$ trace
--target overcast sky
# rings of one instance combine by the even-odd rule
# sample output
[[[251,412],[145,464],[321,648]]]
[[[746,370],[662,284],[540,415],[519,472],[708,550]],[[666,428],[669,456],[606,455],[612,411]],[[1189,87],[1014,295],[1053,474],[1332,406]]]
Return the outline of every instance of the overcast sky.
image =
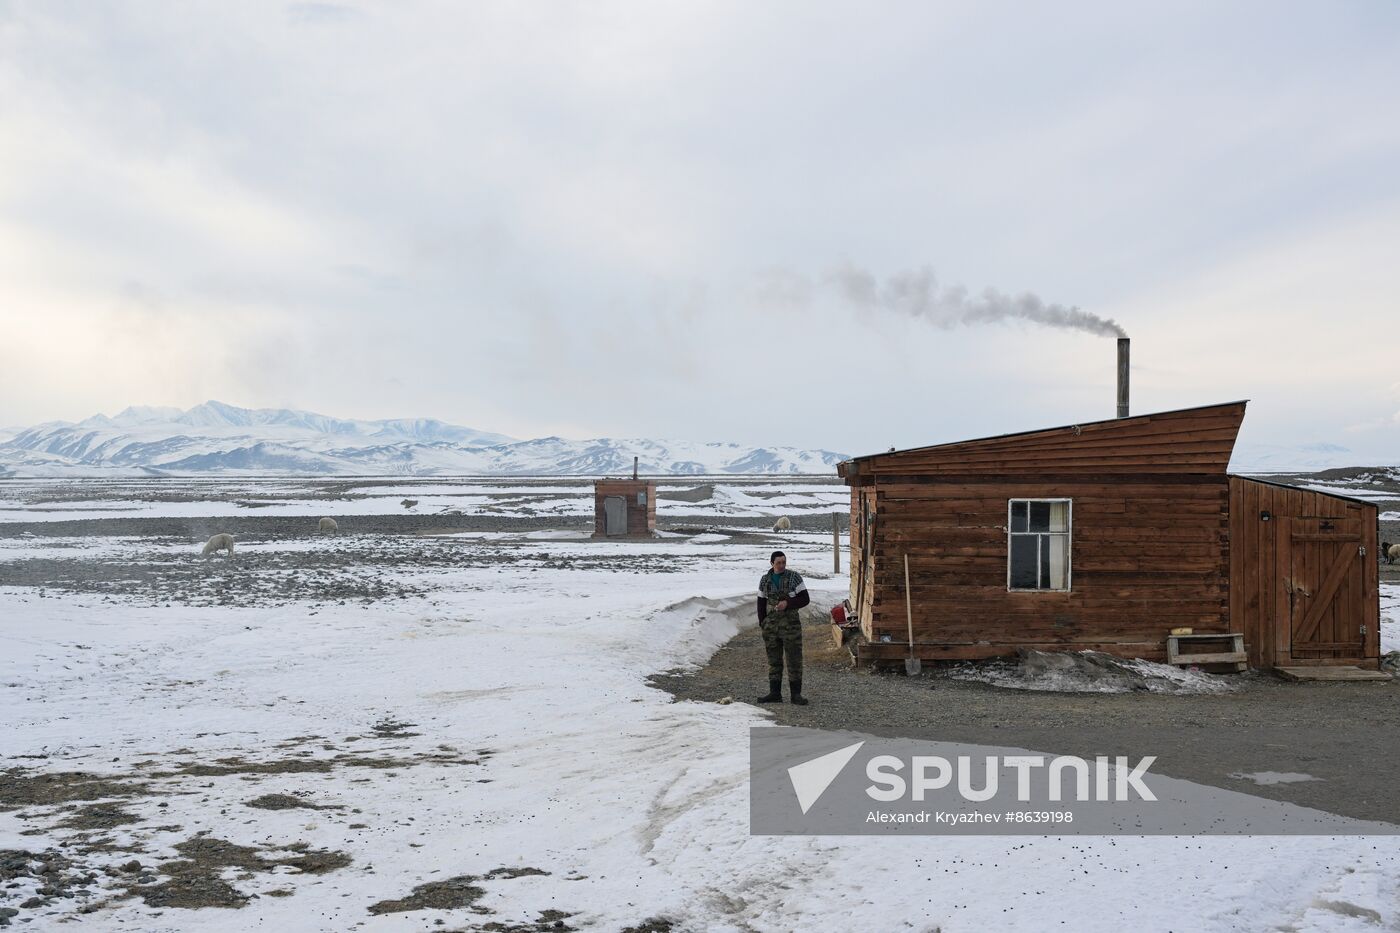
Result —
[[[613,435],[786,444],[859,453],[1113,416],[1114,340],[988,312],[1030,308],[1113,319],[1134,338],[1133,410],[1140,412],[1251,398],[1243,441],[1292,445],[1326,442],[1400,460],[1400,4],[1376,3],[777,3],[114,3],[0,2],[0,427],[115,412],[129,404],[289,406],[349,417],[429,416],[520,437]]]

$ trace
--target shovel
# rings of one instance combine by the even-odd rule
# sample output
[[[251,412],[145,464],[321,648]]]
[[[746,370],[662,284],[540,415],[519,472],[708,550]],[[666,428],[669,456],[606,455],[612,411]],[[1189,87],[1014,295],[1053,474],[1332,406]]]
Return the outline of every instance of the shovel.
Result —
[[[904,557],[904,565],[906,604],[908,627],[908,637],[909,655],[905,660],[905,670],[907,675],[912,676],[921,674],[921,660],[914,656],[914,641],[912,625],[912,600],[909,581],[909,562],[907,553]]]

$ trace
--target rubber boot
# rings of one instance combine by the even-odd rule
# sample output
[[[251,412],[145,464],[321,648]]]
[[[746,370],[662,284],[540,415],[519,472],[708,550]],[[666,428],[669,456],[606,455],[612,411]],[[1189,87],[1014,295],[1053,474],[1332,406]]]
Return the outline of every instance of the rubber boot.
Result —
[[[781,680],[770,680],[770,689],[768,694],[757,699],[757,703],[779,703],[783,702],[781,692]]]
[[[807,705],[810,701],[802,695],[802,680],[794,680],[790,682],[790,702],[796,705]]]

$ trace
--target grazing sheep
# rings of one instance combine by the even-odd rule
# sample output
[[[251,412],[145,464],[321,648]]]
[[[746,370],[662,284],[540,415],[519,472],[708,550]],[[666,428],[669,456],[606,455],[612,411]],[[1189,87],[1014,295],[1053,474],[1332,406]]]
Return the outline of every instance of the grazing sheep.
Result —
[[[234,539],[232,535],[225,533],[220,533],[212,536],[203,547],[202,555],[207,558],[221,550],[226,550],[226,556],[230,558],[234,556]]]
[[[789,518],[785,516],[779,517],[772,527],[774,532],[791,530],[791,523]]]
[[[408,509],[412,508],[418,504],[418,500],[406,499],[401,500],[401,504],[404,508]]]
[[[1390,544],[1385,542],[1381,542],[1381,557],[1385,560],[1387,564],[1393,564],[1400,559],[1400,544]]]
[[[338,523],[332,518],[328,517],[324,517],[319,520],[318,527],[318,532],[323,534],[336,533],[338,530]]]

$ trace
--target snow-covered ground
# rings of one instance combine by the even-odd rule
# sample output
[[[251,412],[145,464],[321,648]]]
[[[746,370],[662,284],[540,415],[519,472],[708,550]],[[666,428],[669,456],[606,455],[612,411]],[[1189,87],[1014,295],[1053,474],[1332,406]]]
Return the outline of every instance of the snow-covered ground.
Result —
[[[209,481],[165,479],[84,484],[81,488],[101,492],[100,497],[85,499],[66,494],[72,484],[53,480],[12,480],[0,482],[0,522],[41,522],[88,518],[181,518],[239,516],[335,516],[450,513],[466,515],[539,516],[591,516],[594,512],[593,485],[585,481],[523,484],[484,480],[385,484],[368,480],[330,483],[309,482],[221,487],[217,498],[208,497]],[[747,518],[814,513],[849,513],[850,493],[833,477],[781,481],[736,480],[730,477],[664,481],[658,484],[658,515],[673,518]],[[687,498],[672,498],[670,493],[681,493]]]
[[[1301,485],[1300,488],[1329,494],[1346,496],[1352,498],[1376,502],[1394,501],[1395,493],[1390,490],[1375,490],[1362,485],[1351,483],[1314,482]]]
[[[192,608],[0,586],[0,748],[10,767],[101,775],[138,792],[117,801],[136,821],[102,831],[113,851],[87,851],[93,895],[23,912],[37,929],[67,918],[90,930],[367,930],[482,929],[546,929],[556,918],[576,929],[616,930],[662,918],[675,930],[1142,930],[1374,929],[1400,921],[1400,845],[1394,838],[756,837],[748,835],[748,729],[767,717],[753,705],[678,703],[645,682],[650,673],[702,661],[747,622],[752,591],[769,547],[675,537],[623,546],[557,534],[530,538],[554,560],[471,561],[503,546],[505,535],[459,536],[463,566],[432,572],[430,596],[393,602]],[[261,852],[269,870],[228,867],[219,876],[249,900],[241,909],[160,907],[117,896],[132,883],[121,865],[138,859],[157,886],[192,839],[221,840]],[[83,852],[82,830],[59,827],[60,803],[34,803],[0,813],[0,850]],[[788,547],[792,565],[806,574],[820,604],[844,596],[845,578],[823,578],[829,556],[816,538]],[[384,913],[419,886],[452,879],[479,890],[469,906]],[[261,809],[248,804],[268,794],[339,809]],[[314,874],[290,866],[306,853],[331,853],[335,868]],[[1386,592],[1386,639],[1393,646],[1400,620],[1400,592]],[[19,904],[41,883],[23,875],[4,906]],[[604,558],[625,547],[629,562],[613,569]],[[40,539],[13,547],[51,548]]]
[[[1381,620],[1381,650],[1382,654],[1400,650],[1400,584],[1380,584],[1379,589]]]

